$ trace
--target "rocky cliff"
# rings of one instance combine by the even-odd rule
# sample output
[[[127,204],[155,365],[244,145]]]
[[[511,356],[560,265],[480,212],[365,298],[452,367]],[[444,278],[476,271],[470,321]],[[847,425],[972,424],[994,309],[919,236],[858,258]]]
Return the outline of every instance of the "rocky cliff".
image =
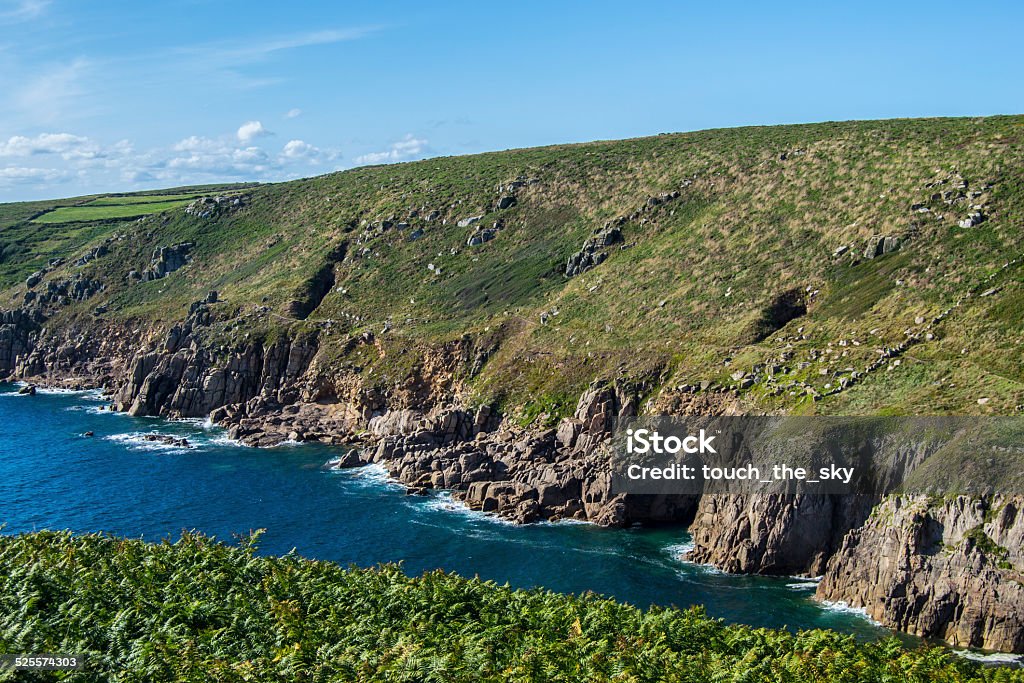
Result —
[[[945,499],[890,497],[876,506],[865,523],[846,534],[838,550],[829,560],[817,592],[818,599],[841,602],[864,609],[873,618],[894,629],[925,637],[942,639],[955,645],[1016,652],[1024,651],[1024,499],[998,496],[977,500],[961,496]]]

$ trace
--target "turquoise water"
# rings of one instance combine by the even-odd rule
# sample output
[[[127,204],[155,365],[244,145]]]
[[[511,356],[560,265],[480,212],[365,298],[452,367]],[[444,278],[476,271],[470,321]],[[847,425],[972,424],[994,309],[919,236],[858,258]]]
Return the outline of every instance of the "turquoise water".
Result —
[[[337,450],[321,445],[297,445],[255,450],[231,443],[220,430],[192,422],[130,417],[99,410],[103,403],[95,393],[46,393],[19,397],[16,385],[0,384],[0,421],[6,434],[0,446],[0,519],[6,534],[45,528],[104,532],[156,540],[193,528],[226,540],[252,529],[265,528],[260,551],[278,555],[293,549],[304,556],[364,566],[400,561],[409,575],[437,568],[521,587],[541,586],[566,593],[597,592],[639,606],[704,604],[710,615],[757,626],[840,629],[869,639],[885,632],[857,614],[824,608],[811,600],[814,584],[796,579],[732,576],[680,561],[676,555],[689,538],[683,529],[611,530],[575,523],[514,526],[462,508],[444,494],[409,497],[373,467],[332,473],[319,469]],[[195,449],[172,448],[144,441],[141,436],[154,432],[188,437]]]

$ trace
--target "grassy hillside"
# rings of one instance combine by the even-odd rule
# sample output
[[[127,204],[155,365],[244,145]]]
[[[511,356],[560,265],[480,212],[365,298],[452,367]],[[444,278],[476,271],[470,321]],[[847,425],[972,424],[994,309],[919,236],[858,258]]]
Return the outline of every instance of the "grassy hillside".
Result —
[[[255,555],[253,539],[233,548],[190,533],[174,543],[153,544],[94,535],[43,532],[18,536],[0,536],[0,572],[7,578],[0,586],[0,653],[48,652],[85,654],[86,670],[67,675],[65,680],[88,681],[584,681],[678,682],[735,681],[948,681],[1022,681],[1024,672],[978,668],[941,649],[906,650],[895,639],[871,644],[857,643],[852,637],[824,631],[787,632],[725,625],[698,610],[653,609],[645,611],[592,596],[578,598],[537,590],[523,591],[437,572],[409,579],[394,565],[370,569],[348,569],[296,557],[268,558]]]
[[[69,261],[47,277],[82,274],[108,283],[103,294],[65,309],[66,319],[85,319],[102,302],[108,319],[167,326],[213,288],[224,298],[212,334],[225,341],[317,328],[338,366],[358,367],[382,386],[399,383],[430,349],[467,338],[483,359],[459,378],[474,401],[494,401],[530,417],[549,419],[566,412],[592,378],[629,378],[652,396],[660,389],[712,382],[734,389],[741,409],[811,413],[1013,413],[1024,401],[1024,291],[1019,234],[1024,216],[1024,116],[971,119],[900,120],[731,129],[503,152],[367,168],[245,190],[246,205],[202,218],[174,206],[141,220],[36,224],[40,204],[0,206],[0,281],[12,286],[1,299],[8,307],[21,303],[25,276],[52,256],[75,257],[110,237],[110,254],[78,268]],[[144,269],[155,247],[193,241],[190,265],[162,280],[139,283],[124,278],[129,269]],[[578,276],[565,276],[566,262],[594,233],[616,218],[623,239],[603,250],[607,260]],[[381,340],[378,349],[345,350],[346,338],[370,330]],[[855,382],[849,380],[909,337],[913,342]],[[515,195],[515,205],[499,210],[501,198]],[[492,239],[468,245],[484,229]],[[464,228],[457,223],[475,215],[482,218]],[[977,225],[959,227],[977,213]]]

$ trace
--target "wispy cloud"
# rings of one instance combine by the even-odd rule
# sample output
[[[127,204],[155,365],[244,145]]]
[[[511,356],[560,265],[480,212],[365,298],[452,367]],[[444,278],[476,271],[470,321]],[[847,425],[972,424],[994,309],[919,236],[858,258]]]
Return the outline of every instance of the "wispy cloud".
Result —
[[[274,63],[287,52],[354,41],[381,29],[372,27],[320,30],[297,34],[250,36],[229,40],[167,47],[140,54],[119,54],[116,58],[87,53],[44,62],[34,61],[21,49],[0,50],[0,123],[20,126],[71,124],[87,115],[109,114],[113,103],[131,107],[132,99],[184,89],[201,98],[206,91],[222,95],[225,89],[256,89],[287,82],[289,72],[273,73]],[[48,4],[42,0],[0,1],[0,24],[41,15]]]
[[[241,41],[226,41],[179,47],[174,50],[181,55],[197,57],[206,63],[222,67],[242,66],[262,61],[276,53],[285,51],[357,40],[379,30],[381,27],[371,26],[342,29],[323,30],[285,36],[246,39]]]
[[[51,0],[0,0],[0,23],[15,23],[34,19],[44,14],[51,3]]]
[[[284,116],[284,118],[289,119],[293,119],[298,117],[302,115],[302,110],[298,108],[291,108]]]
[[[382,151],[369,153],[359,156],[354,160],[358,164],[375,164],[399,162],[414,159],[422,156],[429,152],[429,144],[427,140],[418,138],[410,133],[400,140],[391,144],[389,148]]]
[[[11,86],[9,102],[17,109],[29,116],[37,123],[51,123],[62,118],[86,91],[83,81],[90,67],[90,62],[83,58],[77,58],[68,62],[45,65],[29,73],[21,74]]]

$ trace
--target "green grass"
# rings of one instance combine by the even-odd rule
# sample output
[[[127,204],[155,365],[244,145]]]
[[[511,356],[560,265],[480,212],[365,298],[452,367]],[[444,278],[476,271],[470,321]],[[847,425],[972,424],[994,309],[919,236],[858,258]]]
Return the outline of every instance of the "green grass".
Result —
[[[44,224],[60,224],[73,222],[98,221],[140,217],[169,210],[187,205],[191,200],[187,198],[142,202],[131,202],[120,204],[99,203],[99,200],[79,206],[61,207],[48,212],[34,219],[34,222]]]
[[[701,609],[639,609],[595,596],[573,597],[540,590],[523,591],[437,571],[410,579],[395,564],[364,570],[290,556],[275,558],[255,555],[255,538],[233,548],[191,533],[174,542],[155,544],[96,535],[43,532],[0,538],[0,653],[72,653],[86,655],[84,671],[18,680],[121,681],[333,681],[446,682],[517,681],[524,683],[596,681],[704,683],[708,681],[925,682],[1022,681],[1024,672],[976,666],[940,648],[908,649],[894,639],[862,644],[850,636],[816,629],[797,633],[727,624],[707,617]]]
[[[156,202],[162,202],[188,200],[203,196],[202,194],[190,193],[183,194],[151,194],[129,195],[117,195],[100,197],[87,203],[86,206],[106,206],[140,204]]]
[[[179,206],[136,223],[116,220],[117,213],[166,208],[153,198],[227,193],[231,188],[180,188],[125,197],[82,198],[43,216],[42,221],[104,217],[95,223],[31,222],[42,206],[0,205],[0,283],[6,308],[21,302],[24,278],[53,256],[76,257],[103,239],[124,235],[83,272],[108,284],[100,298],[71,305],[54,320],[85,318],[98,302],[107,305],[106,320],[163,327],[214,288],[243,313],[264,306],[283,316],[334,248],[347,242],[349,256],[336,267],[336,284],[303,325],[269,317],[244,319],[245,329],[287,331],[333,319],[335,334],[323,341],[324,353],[384,389],[418,356],[444,355],[454,344],[487,352],[485,362],[464,365],[453,378],[476,399],[526,411],[520,418],[536,419],[552,404],[561,413],[593,378],[634,380],[650,396],[675,385],[728,380],[738,366],[776,364],[784,353],[793,357],[786,380],[807,382],[821,393],[835,369],[867,366],[881,347],[898,344],[917,317],[927,318],[972,294],[898,370],[878,372],[854,388],[816,403],[801,392],[774,394],[763,380],[734,397],[709,399],[746,411],[789,411],[840,414],[927,412],[1009,413],[1024,402],[1024,329],[1021,325],[1020,267],[1003,271],[1001,265],[1021,254],[1019,232],[1024,210],[1024,116],[867,121],[720,130],[520,150],[357,169],[313,178],[243,189],[251,197],[244,209],[205,219],[186,216]],[[626,249],[613,248],[602,265],[571,280],[563,276],[566,259],[607,220],[633,212],[651,196],[674,189],[681,197],[622,225]],[[989,220],[967,231],[955,224],[967,209],[931,201],[929,183],[955,170],[981,195]],[[194,241],[193,265],[165,281],[140,284],[125,281],[127,270],[144,270],[155,247]],[[817,291],[804,316],[765,336],[760,313],[783,291]],[[346,360],[341,350],[348,335],[385,329],[381,343],[405,352],[382,355],[367,364]],[[482,213],[485,228],[500,218],[505,224],[493,241],[469,248],[470,228],[457,228],[458,219]],[[516,207],[494,213],[498,185],[520,176],[538,179],[521,190]],[[903,235],[901,251],[871,261],[860,257],[872,235]],[[409,230],[371,230],[385,218],[411,223]],[[232,320],[210,334],[232,342]],[[920,201],[934,205],[924,218],[909,208]],[[48,277],[72,277],[80,271],[66,266]],[[830,256],[840,244],[851,248],[843,259]],[[1003,288],[986,298],[977,296],[990,285]],[[781,151],[806,150],[780,161]],[[983,389],[990,402],[976,403]]]

